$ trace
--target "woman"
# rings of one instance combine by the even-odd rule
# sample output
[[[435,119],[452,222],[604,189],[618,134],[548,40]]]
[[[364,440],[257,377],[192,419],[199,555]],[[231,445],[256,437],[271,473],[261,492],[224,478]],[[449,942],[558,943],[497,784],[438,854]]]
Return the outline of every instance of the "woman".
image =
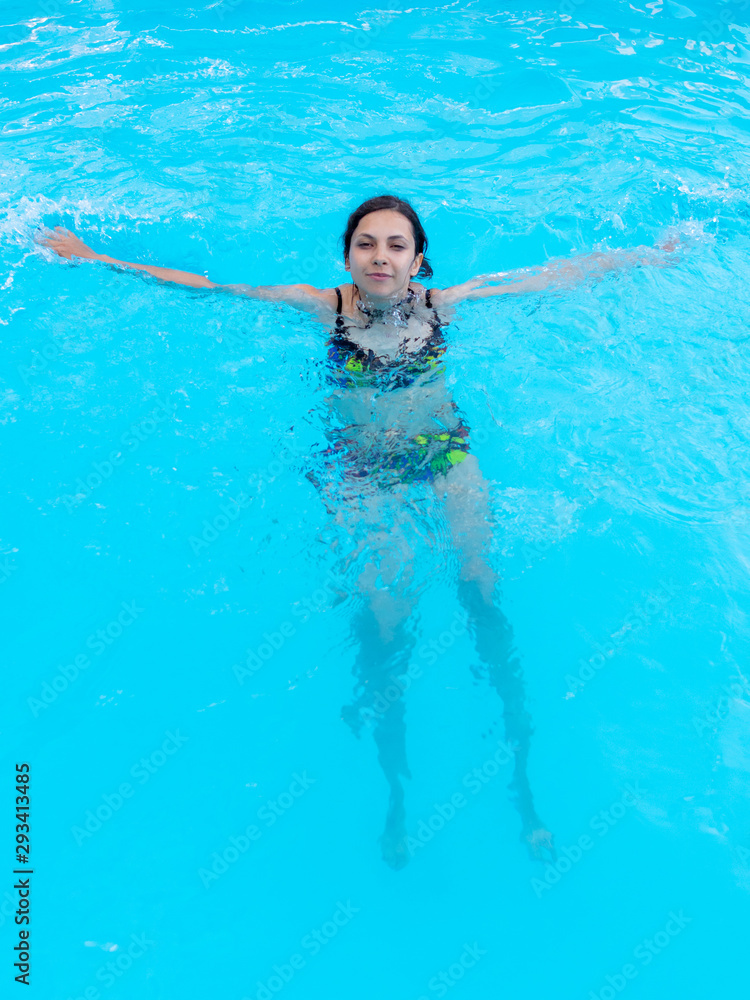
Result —
[[[357,735],[365,721],[371,723],[380,761],[391,791],[382,845],[384,860],[397,869],[409,860],[401,777],[408,776],[402,686],[395,683],[407,670],[415,639],[408,625],[419,597],[414,572],[414,536],[422,537],[418,507],[411,501],[415,482],[428,484],[443,504],[458,565],[457,592],[485,674],[502,698],[506,741],[513,747],[514,772],[511,784],[522,821],[522,835],[534,857],[554,856],[553,839],[536,814],[526,772],[531,732],[530,719],[524,707],[523,682],[508,621],[493,601],[498,578],[490,563],[491,521],[488,486],[469,447],[469,428],[446,388],[442,358],[446,348],[442,331],[448,308],[462,301],[562,286],[626,264],[664,261],[660,255],[600,253],[538,269],[485,275],[445,289],[428,289],[413,279],[434,273],[426,257],[428,241],[416,212],[406,201],[387,195],[367,200],[350,215],[344,237],[344,265],[353,283],[326,290],[303,284],[258,287],[216,284],[205,277],[172,269],[128,263],[94,252],[66,229],[49,230],[40,241],[64,258],[83,257],[147,272],[163,280],[292,304],[333,326],[328,342],[331,394],[328,398],[327,448],[309,477],[318,486],[333,518],[353,540],[352,551],[342,558],[341,571],[355,569],[356,589],[362,602],[351,623],[358,649],[355,670],[360,689],[354,704],[344,709],[344,716]],[[437,531],[428,524],[427,543],[433,545]],[[384,690],[398,692],[384,700]]]

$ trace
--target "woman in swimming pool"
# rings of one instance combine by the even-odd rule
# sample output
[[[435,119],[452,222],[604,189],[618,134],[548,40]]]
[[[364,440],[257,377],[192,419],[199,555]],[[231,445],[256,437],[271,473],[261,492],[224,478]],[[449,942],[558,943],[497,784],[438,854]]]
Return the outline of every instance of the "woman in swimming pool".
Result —
[[[489,486],[469,448],[469,428],[446,387],[442,359],[446,347],[441,330],[452,306],[461,301],[561,287],[591,275],[637,263],[663,263],[664,257],[641,247],[634,253],[599,253],[537,269],[486,275],[446,289],[427,289],[413,279],[433,273],[425,254],[429,243],[417,214],[406,201],[387,195],[368,200],[351,213],[344,236],[344,263],[353,283],[325,290],[302,284],[274,286],[219,285],[202,276],[166,268],[127,263],[94,252],[66,229],[48,230],[40,241],[64,258],[81,257],[147,272],[162,280],[286,303],[312,313],[333,330],[328,340],[331,392],[328,398],[328,446],[310,479],[317,485],[333,518],[349,537],[352,551],[341,556],[342,570],[354,575],[362,606],[353,614],[352,633],[358,648],[355,666],[359,692],[353,705],[344,708],[344,717],[357,735],[364,725],[371,726],[391,795],[382,842],[383,857],[395,869],[406,863],[411,850],[406,833],[402,777],[410,775],[406,759],[403,684],[416,640],[408,626],[425,581],[414,581],[414,537],[435,546],[439,533],[429,524],[425,533],[415,482],[426,483],[443,505],[458,566],[457,593],[465,615],[461,629],[469,629],[485,674],[502,699],[506,741],[515,761],[511,786],[522,821],[522,837],[535,857],[554,856],[553,839],[536,814],[526,772],[532,729],[510,625],[495,603],[498,577],[490,563],[491,521]],[[433,664],[443,647],[420,648],[420,657]]]

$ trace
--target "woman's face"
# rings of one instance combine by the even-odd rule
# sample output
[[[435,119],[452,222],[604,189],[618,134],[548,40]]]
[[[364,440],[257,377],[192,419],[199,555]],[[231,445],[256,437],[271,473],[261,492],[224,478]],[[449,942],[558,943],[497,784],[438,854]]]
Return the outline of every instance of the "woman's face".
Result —
[[[384,209],[368,214],[362,218],[352,236],[348,258],[345,265],[359,289],[370,301],[397,301],[405,295],[411,278],[419,271],[424,254],[415,255],[415,242],[411,222],[397,211]]]

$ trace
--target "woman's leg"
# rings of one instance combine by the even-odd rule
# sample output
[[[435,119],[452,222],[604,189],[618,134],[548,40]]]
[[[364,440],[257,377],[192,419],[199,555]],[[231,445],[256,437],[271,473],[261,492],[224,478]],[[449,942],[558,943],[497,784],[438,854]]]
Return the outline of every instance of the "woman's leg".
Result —
[[[515,649],[511,624],[493,600],[499,578],[488,561],[492,537],[488,482],[483,477],[476,457],[469,454],[464,461],[453,467],[444,475],[436,477],[433,486],[437,494],[444,499],[444,509],[450,526],[452,543],[460,559],[459,600],[468,615],[468,622],[478,656],[487,669],[489,680],[502,699],[506,740],[515,750],[514,774],[510,785],[522,820],[522,836],[534,856],[541,857],[545,848],[554,857],[552,834],[545,829],[536,812],[527,774],[527,764],[532,732],[531,718],[525,707],[525,695],[521,664]]]
[[[361,605],[352,616],[351,635],[357,650],[353,671],[357,680],[355,701],[342,709],[342,716],[358,737],[363,727],[372,729],[380,764],[389,786],[389,801],[385,826],[381,841],[383,857],[391,867],[398,869],[407,863],[403,777],[410,777],[406,754],[403,692],[409,684],[403,680],[416,639],[407,625],[419,598],[414,587],[413,543],[416,530],[407,499],[400,491],[371,497],[365,509],[340,509],[339,524],[357,542],[337,568],[338,575],[352,581]]]

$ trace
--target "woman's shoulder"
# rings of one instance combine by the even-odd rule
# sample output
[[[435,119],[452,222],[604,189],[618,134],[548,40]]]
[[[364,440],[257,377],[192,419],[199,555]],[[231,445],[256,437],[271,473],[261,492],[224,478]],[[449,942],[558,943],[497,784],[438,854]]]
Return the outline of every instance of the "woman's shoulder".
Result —
[[[411,286],[417,293],[421,301],[425,303],[430,308],[434,308],[434,306],[440,303],[443,292],[441,289],[432,287],[428,288],[423,284],[416,282],[411,282]]]
[[[337,290],[335,287],[322,289],[311,285],[302,284],[295,286],[309,295],[330,306],[336,311],[337,306]],[[339,286],[343,291],[343,286]]]
[[[315,295],[335,312],[339,311],[339,300],[341,304],[344,313],[350,313],[354,300],[354,284],[340,284],[330,288],[321,289],[317,288],[313,290]]]
[[[444,295],[444,290],[436,287],[425,288],[425,286],[421,286],[423,290],[423,296],[430,307],[434,307],[440,304]]]

